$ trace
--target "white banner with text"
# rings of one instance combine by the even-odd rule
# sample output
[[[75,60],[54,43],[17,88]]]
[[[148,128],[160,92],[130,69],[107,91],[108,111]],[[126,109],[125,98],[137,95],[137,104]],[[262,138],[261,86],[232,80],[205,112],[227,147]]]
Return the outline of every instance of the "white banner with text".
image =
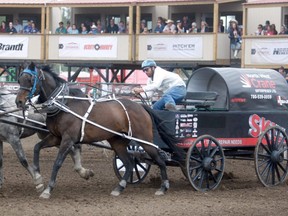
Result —
[[[3,36],[1,37],[0,46],[0,58],[16,58],[14,59],[21,58],[28,58],[28,50],[29,38],[27,37],[15,37],[8,35],[7,36]]]
[[[69,58],[78,57],[95,58],[99,57],[104,58],[116,58],[117,56],[117,37],[115,36],[107,36],[103,37],[99,36],[95,37],[67,37],[63,36],[65,37],[59,37],[59,57]]]
[[[192,59],[202,59],[203,57],[203,41],[202,37],[178,37],[172,36],[170,37],[164,37],[166,38],[160,37],[148,38],[147,41],[147,56],[148,58],[159,59],[167,58],[183,60],[187,60],[187,58]]]
[[[282,39],[276,38],[278,39],[261,39],[253,40],[251,46],[251,63],[254,64],[279,64],[281,65],[288,64],[288,40],[286,39]]]

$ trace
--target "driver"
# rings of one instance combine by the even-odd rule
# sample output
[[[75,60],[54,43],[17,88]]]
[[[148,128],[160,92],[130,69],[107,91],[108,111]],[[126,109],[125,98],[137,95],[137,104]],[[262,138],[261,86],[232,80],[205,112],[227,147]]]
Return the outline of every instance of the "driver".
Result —
[[[161,110],[165,109],[170,110],[176,110],[176,103],[182,101],[186,95],[186,85],[182,78],[177,74],[168,71],[158,66],[155,61],[151,59],[146,59],[148,60],[143,61],[141,66],[144,73],[148,76],[147,85],[143,87],[138,87],[131,89],[135,94],[139,94],[143,92],[147,92],[150,96],[157,90],[164,93],[158,101],[153,104],[153,109],[157,110]]]

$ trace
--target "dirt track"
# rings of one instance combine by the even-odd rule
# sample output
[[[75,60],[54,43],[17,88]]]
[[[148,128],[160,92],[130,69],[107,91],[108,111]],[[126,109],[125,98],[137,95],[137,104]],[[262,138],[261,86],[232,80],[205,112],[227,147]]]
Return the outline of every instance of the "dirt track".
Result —
[[[152,167],[149,174],[144,182],[138,185],[130,185],[120,197],[111,197],[110,192],[118,182],[112,167],[112,153],[108,150],[108,156],[104,154],[102,149],[85,146],[83,150],[83,166],[94,169],[95,176],[87,181],[83,180],[72,170],[73,166],[71,159],[67,158],[58,175],[57,183],[50,200],[41,200],[35,189],[31,178],[18,161],[15,154],[9,144],[5,143],[4,148],[4,171],[5,181],[0,193],[0,216],[19,216],[27,215],[31,216],[48,215],[115,215],[119,216],[128,215],[185,215],[288,215],[288,183],[272,188],[266,188],[261,185],[255,174],[253,161],[244,161],[226,160],[226,172],[233,174],[233,178],[223,179],[219,187],[214,191],[206,193],[195,192],[183,175],[179,168],[168,167],[168,174],[170,178],[170,189],[166,195],[158,198],[153,194],[159,186],[157,167]],[[46,185],[50,175],[53,162],[58,150],[53,148],[41,151],[41,170]],[[38,140],[35,136],[23,140],[25,151],[30,162],[32,158],[33,145]]]

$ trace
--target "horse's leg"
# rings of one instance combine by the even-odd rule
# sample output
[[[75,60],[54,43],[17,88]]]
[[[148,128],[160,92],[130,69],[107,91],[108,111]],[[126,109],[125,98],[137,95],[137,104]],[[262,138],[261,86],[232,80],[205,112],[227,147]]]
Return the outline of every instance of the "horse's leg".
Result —
[[[41,149],[46,148],[57,146],[60,144],[61,140],[51,134],[50,134],[47,136],[42,140],[34,146],[33,162],[35,174],[34,185],[35,183],[37,192],[41,192],[44,190],[44,186],[42,177],[40,173],[40,162],[39,164],[40,151]]]
[[[40,196],[40,198],[49,199],[51,195],[51,192],[55,186],[56,182],[57,174],[63,163],[65,159],[72,147],[73,147],[74,143],[70,138],[69,136],[65,137],[63,135],[61,142],[58,153],[57,157],[54,163],[52,172],[48,185],[45,190],[44,190]]]
[[[15,135],[9,135],[6,137],[8,144],[9,142],[15,152],[21,164],[29,173],[35,182],[37,178],[36,175],[36,174],[32,166],[29,165],[25,154],[19,137]]]
[[[87,180],[91,177],[95,176],[93,170],[89,169],[86,169],[82,167],[81,160],[81,145],[79,144],[77,144],[72,147],[70,152],[69,153],[74,163],[74,169],[80,176],[81,177]]]
[[[107,141],[110,143],[110,144],[112,148],[119,157],[125,167],[126,170],[124,175],[123,176],[123,177],[119,183],[116,187],[111,193],[111,195],[115,196],[119,196],[122,191],[126,188],[128,178],[130,177],[133,171],[133,161],[131,157],[132,156],[128,154],[127,150],[127,146],[129,142],[129,140],[122,138],[116,137],[118,138],[113,138]]]
[[[169,188],[169,182],[167,174],[166,165],[165,161],[161,158],[159,153],[157,149],[151,146],[146,145],[142,145],[142,146],[144,149],[155,162],[159,167],[162,181],[160,189],[157,190],[155,194],[156,195],[164,195],[165,193]]]
[[[3,167],[3,143],[0,139],[0,187],[1,189],[4,182]]]

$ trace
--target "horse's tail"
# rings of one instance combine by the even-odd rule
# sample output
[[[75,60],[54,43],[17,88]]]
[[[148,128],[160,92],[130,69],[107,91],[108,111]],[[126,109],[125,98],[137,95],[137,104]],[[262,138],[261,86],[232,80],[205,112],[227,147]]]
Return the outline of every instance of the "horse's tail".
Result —
[[[146,105],[142,105],[147,112],[148,112],[151,117],[153,123],[153,127],[156,127],[161,138],[169,147],[169,148],[181,158],[185,155],[185,151],[181,148],[177,147],[177,145],[176,144],[182,141],[174,136],[176,135],[171,133],[171,128],[168,127],[168,124],[165,124],[165,119],[161,118],[161,116],[156,112]]]

